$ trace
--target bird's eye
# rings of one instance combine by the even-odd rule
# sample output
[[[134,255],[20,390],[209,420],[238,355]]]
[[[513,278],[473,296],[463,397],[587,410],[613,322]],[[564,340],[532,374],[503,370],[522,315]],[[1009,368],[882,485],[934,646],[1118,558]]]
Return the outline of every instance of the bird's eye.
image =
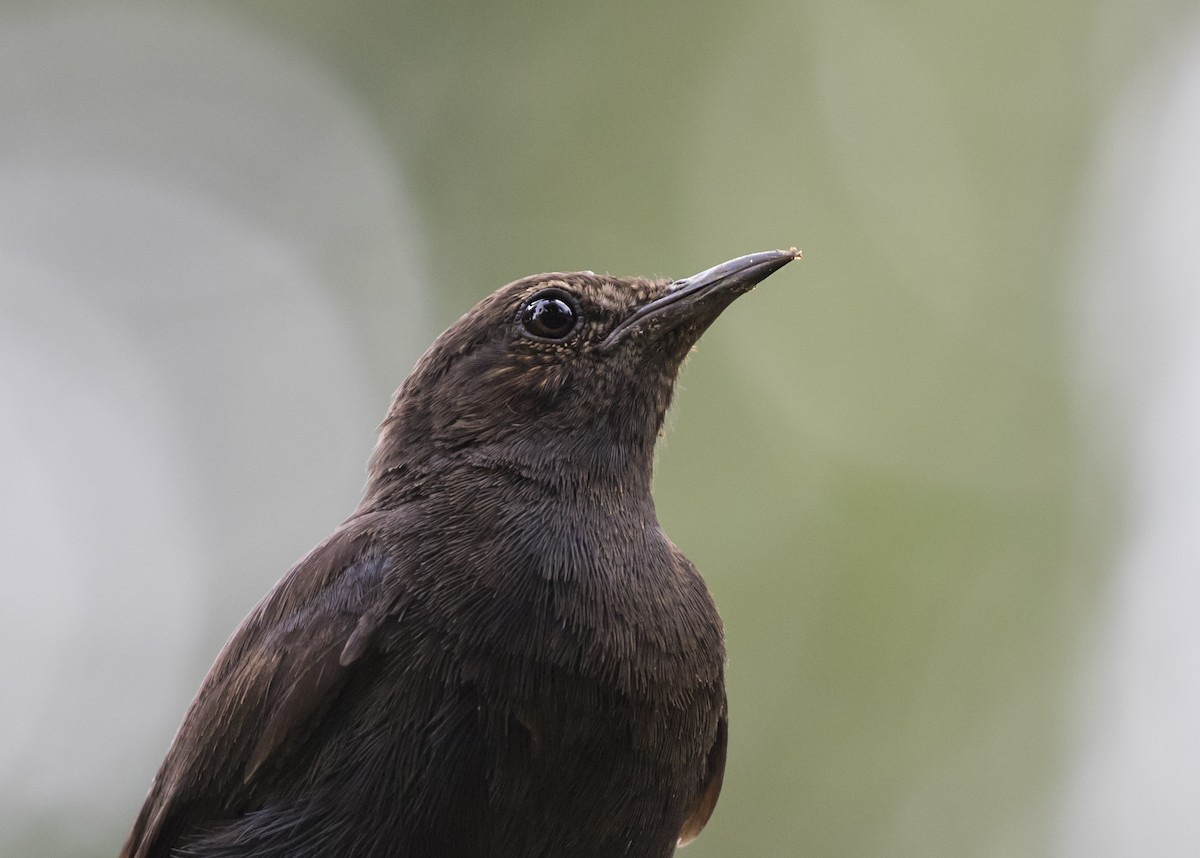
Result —
[[[525,332],[536,338],[547,340],[563,340],[575,330],[579,319],[579,315],[567,293],[559,289],[548,289],[537,293],[530,298],[523,307],[520,314],[520,322]]]

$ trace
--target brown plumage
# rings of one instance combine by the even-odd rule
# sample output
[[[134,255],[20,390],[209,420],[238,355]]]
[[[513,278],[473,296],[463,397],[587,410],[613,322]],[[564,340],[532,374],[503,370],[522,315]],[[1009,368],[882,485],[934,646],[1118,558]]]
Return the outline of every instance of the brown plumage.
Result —
[[[793,249],[745,256],[678,283],[576,273],[539,275],[512,283],[486,298],[437,339],[399,390],[382,427],[363,500],[354,514],[280,580],[228,641],[189,709],[122,852],[123,858],[310,856],[492,858],[667,856],[704,828],[719,795],[727,745],[723,634],[719,617],[699,573],[659,528],[650,491],[653,451],[681,363],[698,337],[733,299],[797,256]]]

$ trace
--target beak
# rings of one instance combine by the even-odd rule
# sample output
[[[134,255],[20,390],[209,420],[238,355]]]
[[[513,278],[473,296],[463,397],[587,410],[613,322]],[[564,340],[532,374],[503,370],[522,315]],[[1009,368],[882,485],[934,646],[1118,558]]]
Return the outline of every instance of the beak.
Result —
[[[802,258],[801,252],[795,248],[751,254],[733,259],[682,280],[675,281],[665,294],[637,308],[632,314],[617,325],[604,342],[604,346],[611,346],[631,329],[643,326],[650,318],[675,317],[695,317],[705,328],[735,298],[753,289],[758,283],[793,260]]]

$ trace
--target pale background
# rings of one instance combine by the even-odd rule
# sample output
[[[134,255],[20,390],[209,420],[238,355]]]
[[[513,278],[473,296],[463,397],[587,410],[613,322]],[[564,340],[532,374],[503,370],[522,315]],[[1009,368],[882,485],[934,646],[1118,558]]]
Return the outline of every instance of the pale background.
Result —
[[[706,573],[728,624],[732,738],[724,795],[710,828],[685,855],[704,856],[1166,856],[1200,855],[1200,403],[1200,5],[1169,0],[669,3],[6,2],[0,4],[0,856],[106,856],[115,854],[186,705],[224,638],[277,577],[353,508],[387,397],[432,337],[482,295],[517,276],[555,268],[683,276],[741,253],[797,244],[807,255],[735,306],[707,336],[686,371],[656,472],[656,496],[665,528]]]

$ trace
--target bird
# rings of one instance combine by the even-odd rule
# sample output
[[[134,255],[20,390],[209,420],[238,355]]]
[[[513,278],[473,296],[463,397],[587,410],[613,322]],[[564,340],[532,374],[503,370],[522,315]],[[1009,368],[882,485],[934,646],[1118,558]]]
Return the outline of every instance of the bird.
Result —
[[[795,248],[744,255],[682,280],[619,277],[583,272],[542,274],[517,280],[487,296],[436,339],[395,394],[378,434],[362,499],[355,512],[280,579],[227,641],[188,709],[121,852],[122,858],[418,858],[665,858],[700,833],[714,811],[725,770],[728,729],[723,625],[704,580],[658,523],[651,491],[654,454],[681,365],[704,331],[734,299],[801,255]]]

